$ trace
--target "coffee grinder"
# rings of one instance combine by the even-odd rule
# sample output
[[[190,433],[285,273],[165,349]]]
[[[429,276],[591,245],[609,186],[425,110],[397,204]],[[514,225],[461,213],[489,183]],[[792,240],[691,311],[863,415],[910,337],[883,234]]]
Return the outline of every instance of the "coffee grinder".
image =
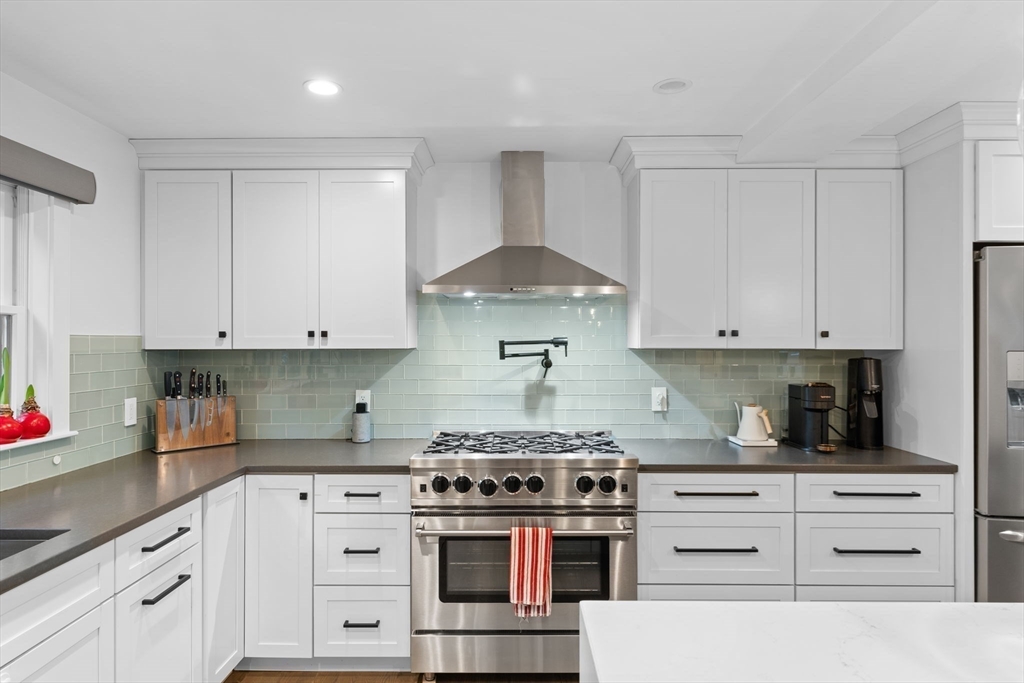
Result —
[[[829,413],[835,406],[836,391],[832,385],[820,381],[801,384],[788,384],[788,444],[806,450],[813,450],[820,445],[829,443]]]

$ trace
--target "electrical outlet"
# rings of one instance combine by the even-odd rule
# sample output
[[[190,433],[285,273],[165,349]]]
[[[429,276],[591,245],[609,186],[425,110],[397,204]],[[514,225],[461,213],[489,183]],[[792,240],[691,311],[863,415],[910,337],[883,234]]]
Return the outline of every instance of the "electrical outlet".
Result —
[[[137,398],[126,398],[124,402],[124,426],[132,426],[137,424]]]
[[[667,387],[653,387],[651,390],[651,410],[654,412],[666,412],[668,407],[667,396]]]
[[[355,403],[366,403],[368,411],[371,407],[370,405],[371,397],[371,390],[357,390],[355,393]]]

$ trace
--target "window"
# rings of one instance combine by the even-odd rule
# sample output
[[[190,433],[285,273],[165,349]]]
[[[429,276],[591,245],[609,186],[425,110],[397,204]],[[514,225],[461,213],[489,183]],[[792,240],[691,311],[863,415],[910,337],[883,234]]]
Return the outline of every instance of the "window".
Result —
[[[25,370],[27,362],[26,342],[24,338],[26,312],[24,304],[24,284],[27,242],[23,233],[24,221],[17,216],[17,192],[14,186],[0,181],[0,200],[2,204],[2,218],[0,222],[0,349],[7,348],[12,356],[12,371],[10,395],[12,408],[17,409],[18,397],[23,394],[25,385],[20,376]]]

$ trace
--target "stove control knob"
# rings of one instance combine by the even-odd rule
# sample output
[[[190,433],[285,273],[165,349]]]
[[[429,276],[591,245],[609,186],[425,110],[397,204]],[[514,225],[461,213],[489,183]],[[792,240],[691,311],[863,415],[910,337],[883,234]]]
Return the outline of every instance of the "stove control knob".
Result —
[[[457,476],[454,480],[453,485],[456,491],[461,494],[464,494],[468,492],[472,489],[473,483],[472,479],[463,473],[462,475]]]
[[[532,474],[525,480],[525,485],[528,492],[535,495],[539,493],[544,489],[545,481],[539,474]]]
[[[610,494],[616,491],[617,487],[617,480],[612,476],[605,473],[598,481],[598,487],[602,494]]]
[[[583,474],[576,479],[575,486],[576,490],[582,495],[586,495],[593,491],[595,484],[594,480],[590,475]]]
[[[450,479],[444,474],[436,474],[431,481],[431,487],[435,494],[443,494],[450,488]]]
[[[522,487],[523,482],[520,476],[514,473],[506,475],[502,483],[503,488],[510,494],[514,495],[518,493]]]
[[[498,491],[498,484],[492,477],[486,477],[481,479],[478,485],[479,492],[486,497],[491,497]]]

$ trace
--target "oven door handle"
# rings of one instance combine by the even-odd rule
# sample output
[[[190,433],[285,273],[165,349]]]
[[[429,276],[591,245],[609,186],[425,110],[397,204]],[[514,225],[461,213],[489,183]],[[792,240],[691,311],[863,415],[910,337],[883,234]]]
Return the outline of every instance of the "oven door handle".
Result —
[[[447,531],[426,529],[423,525],[416,525],[415,530],[416,537],[502,537],[510,537],[511,530],[451,530]],[[634,536],[634,528],[626,526],[621,529],[615,530],[579,530],[557,529],[553,530],[553,536],[576,536],[629,537]]]

